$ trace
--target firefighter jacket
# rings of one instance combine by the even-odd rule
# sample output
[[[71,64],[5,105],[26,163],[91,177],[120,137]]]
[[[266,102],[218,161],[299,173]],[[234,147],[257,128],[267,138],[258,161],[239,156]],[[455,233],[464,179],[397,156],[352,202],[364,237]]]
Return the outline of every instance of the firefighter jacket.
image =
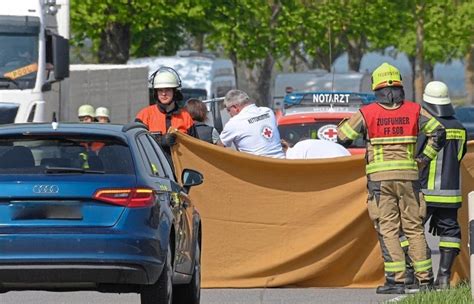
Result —
[[[350,145],[358,136],[363,136],[366,141],[366,173],[369,181],[396,180],[418,180],[418,167],[415,158],[415,150],[418,133],[426,134],[428,139],[427,144],[422,152],[424,160],[428,161],[434,158],[444,143],[444,127],[430,114],[418,104],[410,101],[404,101],[399,106],[392,108],[385,107],[379,103],[374,103],[363,107],[348,120],[338,126],[338,142],[345,146]]]
[[[150,132],[165,134],[170,127],[177,129],[180,131],[194,136],[195,131],[194,130],[194,123],[192,118],[188,112],[183,109],[177,109],[171,112],[167,113],[160,108],[156,105],[152,105],[143,109],[137,114],[136,118],[143,123],[148,126]]]
[[[420,179],[423,193],[428,206],[432,207],[457,208],[461,206],[462,199],[460,175],[460,167],[461,161],[466,152],[466,131],[462,124],[453,117],[447,118],[437,118],[446,129],[446,143],[444,146],[428,165],[424,167],[420,170]],[[422,154],[428,143],[428,139],[423,133],[419,137],[417,145],[417,155]]]

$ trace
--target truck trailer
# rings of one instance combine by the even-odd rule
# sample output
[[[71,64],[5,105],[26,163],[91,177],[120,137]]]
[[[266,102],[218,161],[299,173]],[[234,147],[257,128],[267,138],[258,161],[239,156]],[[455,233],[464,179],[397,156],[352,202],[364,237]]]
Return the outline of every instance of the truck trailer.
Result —
[[[84,104],[88,104],[96,108],[101,106],[106,107],[110,110],[111,122],[124,124],[133,121],[138,111],[147,106],[148,106],[148,86],[147,88],[148,71],[146,67],[133,65],[91,64],[74,64],[70,66],[70,74],[69,78],[54,85],[53,90],[49,91],[45,96],[47,104],[55,108],[60,121],[78,121],[77,112],[79,107]]]

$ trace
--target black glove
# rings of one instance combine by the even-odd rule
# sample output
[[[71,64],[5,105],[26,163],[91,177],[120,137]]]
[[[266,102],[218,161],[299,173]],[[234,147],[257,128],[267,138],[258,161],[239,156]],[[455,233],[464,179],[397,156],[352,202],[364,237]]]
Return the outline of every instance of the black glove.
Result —
[[[160,144],[163,146],[170,147],[176,144],[176,141],[177,135],[173,133],[167,133],[163,135],[162,135],[160,140]]]
[[[419,170],[421,170],[428,165],[431,161],[431,159],[425,155],[424,155],[420,157],[417,157],[415,160],[417,163]]]
[[[430,220],[429,227],[429,231],[433,236],[437,236],[441,234],[440,233],[438,226],[438,221],[439,219],[435,216],[433,215]]]

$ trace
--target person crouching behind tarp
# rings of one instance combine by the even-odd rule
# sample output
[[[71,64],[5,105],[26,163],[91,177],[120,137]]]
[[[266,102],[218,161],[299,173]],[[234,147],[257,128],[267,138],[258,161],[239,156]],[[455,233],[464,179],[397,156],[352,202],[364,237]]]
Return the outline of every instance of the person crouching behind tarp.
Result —
[[[189,113],[182,107],[181,103],[183,96],[180,90],[181,86],[181,81],[177,73],[172,68],[166,67],[161,67],[151,75],[150,80],[153,90],[153,97],[156,102],[156,105],[151,105],[141,110],[137,115],[135,121],[141,122],[147,126],[150,132],[154,134],[157,141],[164,149],[170,158],[170,147],[176,143],[176,135],[166,132],[172,127],[179,131],[190,135],[195,136],[194,122]]]
[[[386,282],[383,286],[377,287],[377,293],[394,293],[400,294],[405,293],[405,255],[400,243],[399,236],[401,230],[409,241],[409,255],[412,261],[420,289],[432,289],[433,279],[430,250],[425,240],[423,221],[426,215],[426,206],[420,187],[417,164],[426,165],[434,158],[444,143],[445,134],[443,126],[430,114],[416,103],[404,100],[404,93],[401,76],[398,69],[388,63],[384,63],[372,73],[372,88],[375,92],[377,102],[363,107],[349,119],[338,126],[338,142],[345,146],[350,145],[359,135],[364,135],[367,141],[366,163],[366,171],[368,182],[368,211],[377,232],[383,256]],[[416,142],[419,131],[423,133],[429,138],[427,144],[419,159],[414,156]]]
[[[438,119],[446,129],[446,143],[442,150],[437,154],[429,164],[420,170],[420,177],[422,189],[427,205],[427,220],[430,219],[430,233],[440,236],[439,246],[440,254],[440,263],[437,277],[434,286],[441,289],[449,288],[451,269],[455,258],[460,250],[461,232],[457,217],[457,210],[461,207],[462,199],[460,176],[460,163],[466,152],[466,130],[458,120],[456,120],[446,84],[438,81],[433,81],[427,84],[423,96],[422,107]],[[421,155],[429,144],[429,138],[422,134],[418,138],[417,155]]]
[[[199,139],[208,142],[212,144],[216,144],[220,143],[219,132],[213,127],[204,123],[207,118],[207,107],[202,101],[198,99],[193,98],[186,101],[186,108],[189,113],[194,121],[196,131]]]

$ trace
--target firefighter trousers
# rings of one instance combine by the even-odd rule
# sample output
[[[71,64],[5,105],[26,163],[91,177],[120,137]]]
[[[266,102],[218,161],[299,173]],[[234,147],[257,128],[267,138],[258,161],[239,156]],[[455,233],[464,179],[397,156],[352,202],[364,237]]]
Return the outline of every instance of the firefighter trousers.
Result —
[[[409,243],[408,254],[412,261],[416,277],[421,284],[431,282],[433,277],[431,263],[431,253],[425,238],[423,225],[426,214],[426,205],[420,187],[419,181],[390,180],[386,181],[368,181],[368,211],[377,233],[384,261],[385,274],[387,282],[397,284],[404,284],[405,280],[405,272],[406,266],[405,259],[405,255],[400,243],[400,232],[405,235]]]
[[[426,220],[430,222],[429,224],[430,228],[429,229],[430,233],[436,236],[440,236],[439,247],[442,248],[448,248],[460,250],[461,246],[461,230],[457,218],[457,208],[448,208],[436,207],[428,206],[427,211],[427,216]]]

